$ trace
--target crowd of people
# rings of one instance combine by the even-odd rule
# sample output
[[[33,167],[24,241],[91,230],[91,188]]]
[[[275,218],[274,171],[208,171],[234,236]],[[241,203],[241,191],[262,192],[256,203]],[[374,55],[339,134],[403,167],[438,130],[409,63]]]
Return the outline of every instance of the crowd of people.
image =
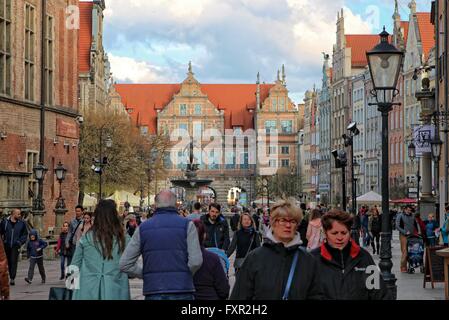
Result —
[[[267,208],[233,208],[229,223],[219,203],[212,203],[207,207],[198,203],[193,204],[191,211],[178,207],[176,195],[169,190],[165,190],[156,195],[154,209],[148,217],[131,214],[127,211],[120,215],[114,200],[101,200],[93,213],[85,212],[82,206],[75,207],[75,219],[64,223],[54,251],[60,258],[60,280],[66,280],[68,265],[79,270],[79,286],[73,292],[73,300],[130,300],[129,279],[141,279],[143,283],[143,294],[146,300],[222,300],[226,299],[245,300],[263,299],[268,300],[329,299],[391,299],[392,295],[379,273],[379,287],[372,288],[365,285],[370,274],[361,271],[376,265],[368,249],[371,245],[373,255],[380,253],[379,241],[382,230],[382,216],[377,207],[362,207],[356,216],[337,209],[328,210],[321,206],[311,209],[291,199],[281,199]],[[10,286],[14,286],[21,247],[25,245],[29,262],[28,276],[23,280],[32,285],[36,264],[43,284],[46,280],[43,254],[48,242],[41,240],[36,230],[28,230],[19,209],[14,209],[8,218],[0,222],[0,299],[8,299]],[[421,236],[429,247],[438,244],[441,235],[443,243],[447,246],[449,229],[449,205],[444,214],[444,224],[440,227],[432,214],[424,222],[411,206],[406,206],[395,218],[393,226],[400,234],[401,252],[401,271],[405,272],[407,263],[406,238],[412,235]],[[229,271],[231,258],[235,253],[233,267],[236,280],[231,290]],[[354,229],[360,237],[356,239],[350,238]]]

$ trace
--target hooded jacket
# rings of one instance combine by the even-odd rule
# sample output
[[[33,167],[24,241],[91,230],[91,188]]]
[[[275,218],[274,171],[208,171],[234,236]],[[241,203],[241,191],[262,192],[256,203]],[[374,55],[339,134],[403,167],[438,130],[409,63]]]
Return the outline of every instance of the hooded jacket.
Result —
[[[321,299],[322,295],[318,281],[317,262],[304,248],[300,248],[301,242],[298,232],[294,239],[286,245],[276,240],[269,229],[263,245],[249,253],[236,277],[236,281],[230,298],[233,300],[280,300],[283,295],[287,282],[294,256],[297,251],[299,255],[288,298],[290,300]]]
[[[334,300],[391,300],[392,296],[370,254],[351,240],[343,250],[336,249],[325,243],[311,252],[318,262],[319,283],[325,299]],[[378,279],[379,289],[368,289],[367,283],[375,285]],[[374,279],[376,271],[379,278]],[[369,269],[372,265],[373,270]]]
[[[207,238],[204,242],[204,248],[213,247],[217,247],[226,251],[227,251],[230,244],[229,233],[229,227],[227,222],[223,215],[220,214],[217,218],[214,224],[209,221],[209,214],[207,214],[202,216],[200,220],[202,221],[206,229]]]
[[[27,254],[28,258],[39,258],[43,257],[43,249],[47,247],[49,245],[45,241],[39,238],[37,230],[33,229],[32,229],[30,233],[30,238],[34,235],[36,240],[32,241],[31,238],[28,242],[27,247]]]
[[[25,223],[21,220],[17,220],[16,224],[11,222],[10,218],[2,220],[0,224],[0,234],[3,239],[5,247],[11,248],[15,247],[18,248],[25,244],[27,240],[28,232]]]

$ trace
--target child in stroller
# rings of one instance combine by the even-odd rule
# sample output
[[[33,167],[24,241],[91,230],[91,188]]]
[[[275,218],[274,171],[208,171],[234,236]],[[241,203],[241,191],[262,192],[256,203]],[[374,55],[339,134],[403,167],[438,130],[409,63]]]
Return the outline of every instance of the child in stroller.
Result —
[[[408,273],[414,273],[416,268],[420,267],[420,271],[422,274],[424,270],[423,266],[424,246],[424,242],[421,236],[415,234],[408,236],[407,241],[408,264]]]

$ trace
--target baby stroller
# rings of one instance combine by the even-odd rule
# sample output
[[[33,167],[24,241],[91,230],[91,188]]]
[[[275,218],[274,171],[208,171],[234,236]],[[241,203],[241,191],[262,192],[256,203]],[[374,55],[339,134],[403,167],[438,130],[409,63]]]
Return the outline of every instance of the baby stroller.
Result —
[[[407,238],[408,267],[408,273],[414,273],[416,268],[420,267],[420,272],[423,273],[424,271],[423,264],[424,258],[423,260],[424,252],[424,242],[421,236],[417,235],[412,235]]]

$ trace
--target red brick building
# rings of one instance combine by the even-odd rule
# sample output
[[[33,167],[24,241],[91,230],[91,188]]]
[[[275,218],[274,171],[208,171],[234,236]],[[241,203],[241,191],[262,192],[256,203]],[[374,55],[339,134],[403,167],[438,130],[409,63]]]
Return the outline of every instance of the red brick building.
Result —
[[[0,213],[8,214],[11,209],[17,207],[28,213],[32,208],[32,197],[37,195],[37,183],[32,174],[33,167],[38,163],[40,155],[41,108],[45,109],[45,122],[43,162],[48,169],[44,182],[43,198],[46,212],[43,218],[43,236],[47,235],[50,228],[55,226],[55,216],[53,211],[59,192],[59,185],[53,171],[59,161],[67,168],[67,174],[62,186],[62,194],[69,209],[66,219],[70,217],[77,202],[78,194],[78,148],[79,128],[76,119],[78,115],[78,59],[77,0],[0,0],[0,30],[6,33],[1,38],[0,51]],[[42,29],[43,18],[46,28]]]

